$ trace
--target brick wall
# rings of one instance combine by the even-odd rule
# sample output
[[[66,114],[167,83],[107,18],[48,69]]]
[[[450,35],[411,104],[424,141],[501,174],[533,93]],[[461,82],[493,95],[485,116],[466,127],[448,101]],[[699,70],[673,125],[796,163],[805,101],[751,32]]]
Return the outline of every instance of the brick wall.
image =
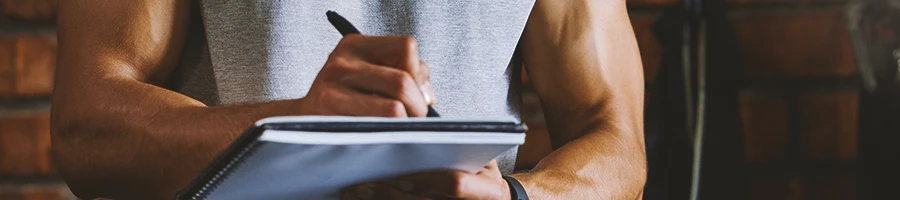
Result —
[[[831,170],[817,170],[855,161],[857,153],[857,121],[858,97],[857,88],[844,83],[851,79],[855,71],[853,57],[840,1],[815,2],[815,6],[796,6],[790,1],[772,1],[778,3],[767,9],[739,10],[732,15],[741,52],[743,66],[752,87],[741,92],[741,109],[743,117],[746,155],[749,162],[753,164],[778,166],[787,163],[800,163],[798,169],[782,169],[781,175],[758,175],[750,177],[750,188],[751,199],[856,199],[855,177],[848,168],[835,167]],[[771,86],[754,87],[772,80],[794,83],[799,89],[783,91]],[[752,6],[758,2],[742,0],[735,0],[738,6]],[[797,143],[789,144],[789,133],[798,134]]]
[[[0,5],[0,199],[8,200],[61,200],[74,198],[55,173],[49,155],[50,146],[49,123],[49,96],[52,90],[52,82],[56,59],[56,41],[52,21],[55,16],[56,0],[1,0]]]
[[[857,117],[858,92],[852,80],[855,70],[853,57],[843,16],[843,0],[725,0],[729,4],[728,18],[732,22],[740,54],[740,63],[748,85],[739,95],[747,167],[749,171],[756,171],[748,179],[750,199],[856,199],[856,180],[851,167],[857,156]],[[655,77],[661,52],[649,28],[666,5],[679,4],[680,0],[629,0],[629,6],[639,43],[648,79]],[[789,133],[796,135],[797,143],[790,143]]]

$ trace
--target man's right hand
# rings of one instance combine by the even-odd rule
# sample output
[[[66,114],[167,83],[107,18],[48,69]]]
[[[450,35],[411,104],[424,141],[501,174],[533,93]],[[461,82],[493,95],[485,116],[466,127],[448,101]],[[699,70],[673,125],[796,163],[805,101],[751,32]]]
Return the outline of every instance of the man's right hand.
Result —
[[[332,53],[316,78],[305,98],[300,99],[301,110],[305,111],[309,115],[337,115],[360,116],[403,117],[421,117],[427,114],[427,106],[434,103],[435,97],[429,82],[429,68],[425,63],[419,60],[416,40],[412,38],[400,36],[367,36],[356,34],[352,34],[343,38]]]
[[[435,100],[428,82],[428,68],[419,60],[415,41],[408,37],[373,37],[358,35],[346,36],[336,47],[305,98],[235,105],[212,106],[164,87],[177,67],[187,39],[190,19],[199,16],[199,9],[192,16],[192,1],[172,0],[142,0],[120,1],[85,0],[81,1],[60,1],[57,22],[59,54],[52,104],[51,137],[53,158],[59,172],[73,193],[84,200],[102,197],[114,199],[169,199],[182,189],[247,127],[266,117],[296,115],[342,115],[402,117],[427,115],[427,105]],[[422,90],[431,97],[425,100]]]

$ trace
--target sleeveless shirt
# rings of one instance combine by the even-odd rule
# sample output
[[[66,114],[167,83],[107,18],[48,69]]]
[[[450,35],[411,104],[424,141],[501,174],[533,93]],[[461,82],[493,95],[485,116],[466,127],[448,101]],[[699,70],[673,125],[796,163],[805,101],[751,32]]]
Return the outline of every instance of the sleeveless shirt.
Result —
[[[429,65],[431,72],[431,83],[438,101],[433,107],[444,117],[513,117],[518,119],[520,74],[521,66],[512,66],[510,62],[535,0],[270,0],[201,0],[195,6],[182,60],[167,87],[212,106],[220,106],[264,102],[276,100],[301,98],[305,96],[317,74],[342,36],[327,20],[325,12],[332,9],[346,18],[365,35],[396,35],[411,36],[417,40],[420,59]],[[497,158],[502,172],[509,173],[513,170],[517,151],[513,149]]]

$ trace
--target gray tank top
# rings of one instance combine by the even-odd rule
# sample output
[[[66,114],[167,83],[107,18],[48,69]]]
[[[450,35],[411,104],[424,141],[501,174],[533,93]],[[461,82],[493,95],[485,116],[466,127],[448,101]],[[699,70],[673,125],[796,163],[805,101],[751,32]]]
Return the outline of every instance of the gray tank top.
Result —
[[[364,35],[401,35],[412,36],[419,42],[419,57],[431,67],[431,81],[438,100],[435,109],[445,117],[518,117],[520,66],[511,66],[510,61],[535,0],[262,0],[200,0],[199,11],[194,13],[186,47],[181,64],[168,86],[172,89],[201,101],[211,106],[253,103],[304,97],[329,54],[342,37],[326,19],[325,11],[334,10],[352,22]],[[516,151],[512,150],[499,157],[498,161],[503,172],[508,173],[514,169]]]

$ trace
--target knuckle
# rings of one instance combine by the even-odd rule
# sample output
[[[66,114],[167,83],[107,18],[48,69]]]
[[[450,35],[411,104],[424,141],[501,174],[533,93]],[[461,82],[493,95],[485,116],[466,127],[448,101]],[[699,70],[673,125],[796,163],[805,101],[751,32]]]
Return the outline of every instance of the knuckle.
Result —
[[[402,46],[403,44],[404,50],[405,50],[411,53],[412,52],[417,52],[417,41],[413,38],[408,36],[403,36],[400,40]]]
[[[342,47],[355,44],[356,43],[363,37],[365,37],[365,36],[358,34],[351,34],[341,38],[341,39],[338,43],[337,47]]]
[[[331,88],[323,88],[318,94],[318,98],[321,102],[325,103],[334,102],[338,100],[340,95],[338,90]]]
[[[430,69],[428,65],[424,62],[420,62],[419,71],[419,76],[425,78],[425,80],[431,79],[430,78]]]
[[[463,188],[463,186],[465,183],[465,175],[464,177],[462,173],[454,172],[450,174],[450,176],[451,184],[450,182],[451,187],[448,192],[452,194],[454,196],[459,196],[464,194],[465,192]]]
[[[329,58],[328,60],[328,64],[325,66],[335,67],[339,67],[337,68],[344,67],[345,67],[349,65],[349,60],[343,56],[339,55],[332,54]]]
[[[345,54],[346,54],[348,48],[351,48],[348,43],[348,42],[343,39],[335,46],[335,47],[329,55],[329,59],[331,58]]]
[[[353,70],[353,67],[350,60],[348,58],[341,56],[334,56],[328,60],[327,64],[323,67],[322,71],[327,73],[332,72],[334,72],[338,74],[344,74],[348,73]]]
[[[402,77],[400,81],[400,87],[405,89],[408,88],[416,88],[416,83],[412,76],[407,73],[402,73]]]
[[[400,40],[404,46],[405,45],[415,47],[417,44],[417,40],[410,36],[401,36],[401,38]]]
[[[410,88],[410,86],[414,86],[415,84],[413,78],[407,73],[396,73],[396,74],[393,78],[392,83],[393,81],[393,95],[395,95],[395,97],[399,97],[405,93],[406,88]]]
[[[394,100],[387,104],[387,105],[385,109],[390,117],[400,117],[406,115],[406,113],[405,108],[403,103],[399,101]]]

